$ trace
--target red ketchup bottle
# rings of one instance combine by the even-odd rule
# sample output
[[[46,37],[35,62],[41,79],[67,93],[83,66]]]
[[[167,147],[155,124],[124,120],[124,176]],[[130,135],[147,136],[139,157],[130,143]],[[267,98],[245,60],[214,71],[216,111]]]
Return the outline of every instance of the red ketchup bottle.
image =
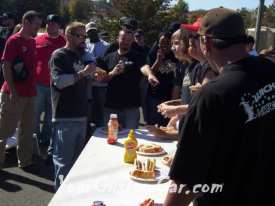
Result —
[[[110,119],[108,123],[108,131],[107,142],[110,144],[115,144],[117,141],[119,127],[118,118],[117,114],[111,114],[110,117]]]

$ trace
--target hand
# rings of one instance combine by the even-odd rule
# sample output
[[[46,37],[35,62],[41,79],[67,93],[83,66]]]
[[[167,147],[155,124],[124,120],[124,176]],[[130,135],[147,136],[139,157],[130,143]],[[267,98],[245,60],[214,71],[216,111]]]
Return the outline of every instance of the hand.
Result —
[[[146,125],[145,127],[148,131],[150,133],[156,137],[162,139],[166,139],[164,140],[168,139],[170,140],[173,139],[178,139],[178,132],[175,128],[171,127],[164,127],[160,126],[160,127],[157,125]]]
[[[96,70],[93,75],[97,81],[101,81],[105,79],[107,75],[106,71],[98,67],[96,67]]]
[[[167,125],[167,127],[174,127],[172,128],[177,129],[177,123],[180,119],[180,115],[176,115],[172,117],[169,121]]]
[[[158,112],[162,114],[164,117],[171,118],[176,115],[180,115],[185,114],[188,110],[188,105],[177,105],[179,106],[168,105],[163,103],[159,105],[158,106]]]
[[[163,61],[165,57],[165,55],[163,51],[161,50],[163,49],[158,49],[156,61],[159,63]]]
[[[9,97],[11,102],[14,103],[15,103],[19,96],[16,91],[15,89],[14,89],[10,91]]]
[[[194,85],[189,86],[189,88],[191,92],[191,94],[196,92],[200,90],[202,86],[200,83],[197,83]]]
[[[118,64],[117,64],[111,72],[108,73],[112,76],[116,76],[124,72],[124,64],[120,63]]]
[[[150,199],[145,200],[142,204],[141,202],[140,206],[154,206],[154,200]]]
[[[148,80],[149,84],[150,84],[154,87],[158,85],[159,83],[159,81],[155,75],[151,74],[148,75]]]
[[[178,106],[167,105],[165,104],[160,104],[158,107],[158,112],[162,114],[163,116],[167,118],[171,118],[176,115],[178,114]]]
[[[89,63],[91,64],[86,65],[83,70],[84,77],[85,76],[90,75],[94,73],[96,69],[96,65],[93,63]]]

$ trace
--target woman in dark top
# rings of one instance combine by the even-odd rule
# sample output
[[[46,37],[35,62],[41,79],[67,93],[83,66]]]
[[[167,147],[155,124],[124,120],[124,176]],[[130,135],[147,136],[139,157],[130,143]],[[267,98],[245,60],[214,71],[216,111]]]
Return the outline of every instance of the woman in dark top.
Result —
[[[150,124],[166,125],[168,121],[161,115],[157,112],[157,107],[160,103],[172,99],[172,92],[174,84],[174,80],[176,68],[177,60],[171,50],[171,43],[170,45],[171,37],[171,33],[162,33],[159,38],[158,45],[157,49],[151,50],[148,55],[148,64],[150,65],[151,69],[156,77],[157,77],[160,83],[156,86],[149,86],[148,90],[147,99],[147,123]]]

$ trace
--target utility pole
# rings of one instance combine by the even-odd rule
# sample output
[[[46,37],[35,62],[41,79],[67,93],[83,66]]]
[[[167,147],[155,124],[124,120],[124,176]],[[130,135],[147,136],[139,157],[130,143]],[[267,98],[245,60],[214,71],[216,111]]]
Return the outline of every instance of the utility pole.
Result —
[[[259,0],[259,4],[257,17],[256,28],[255,46],[257,51],[258,51],[259,47],[260,40],[261,30],[261,22],[264,10],[264,8],[265,0]]]

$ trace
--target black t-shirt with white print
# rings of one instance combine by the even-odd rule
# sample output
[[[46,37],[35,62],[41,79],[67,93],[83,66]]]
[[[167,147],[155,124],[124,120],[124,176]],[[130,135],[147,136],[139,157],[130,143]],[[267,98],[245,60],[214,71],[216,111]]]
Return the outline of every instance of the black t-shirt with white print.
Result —
[[[273,195],[275,179],[275,70],[275,64],[270,61],[257,57],[247,57],[235,63],[230,64],[226,66],[220,76],[208,83],[192,98],[189,111],[186,116],[183,126],[180,132],[181,137],[170,172],[171,179],[184,183],[192,192],[205,192],[202,197],[198,199],[199,206],[234,206],[238,205],[247,206],[256,206],[269,205],[268,201],[274,202]]]
[[[88,109],[87,101],[86,82],[85,78],[84,78],[67,87],[62,89],[58,89],[52,82],[51,85],[51,93],[52,97],[53,119],[74,118],[87,117],[87,107]],[[82,57],[76,53],[69,49],[65,48],[60,48],[53,53],[49,62],[50,67],[51,71],[51,75],[52,79],[57,78],[63,75],[73,75],[84,68],[84,63]]]
[[[109,54],[97,62],[98,66],[108,71],[109,72],[121,61],[129,64],[125,68],[123,73],[113,77],[108,83],[106,97],[105,106],[109,108],[120,109],[136,108],[140,106],[141,97],[140,96],[140,89],[139,85],[141,80],[142,74],[140,70],[143,65],[145,64],[145,60],[139,55],[135,51],[130,50],[127,54],[123,55],[119,55],[117,51]]]

